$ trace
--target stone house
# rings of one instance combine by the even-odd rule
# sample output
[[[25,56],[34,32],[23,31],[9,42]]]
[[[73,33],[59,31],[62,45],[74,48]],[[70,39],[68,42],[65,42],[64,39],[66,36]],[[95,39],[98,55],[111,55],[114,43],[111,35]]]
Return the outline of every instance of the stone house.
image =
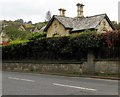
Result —
[[[26,31],[24,26],[23,25],[19,25],[21,26],[17,29],[21,31]]]
[[[80,33],[81,31],[88,30],[94,30],[98,32],[99,33],[103,33],[107,31],[110,31],[115,29],[113,25],[112,24],[112,23],[107,15],[108,14],[102,14],[86,17],[84,17],[83,12],[83,6],[85,5],[78,3],[77,6],[77,17],[71,18],[72,17],[67,17],[65,16],[65,12],[66,10],[61,8],[60,10],[59,8],[60,14],[61,15],[53,15],[53,17],[51,19],[48,23],[44,30],[46,33],[47,31],[47,37],[60,36],[67,36],[71,34]]]
[[[34,27],[32,31],[33,32],[39,32],[40,30],[39,31],[38,27]]]
[[[23,24],[25,25],[21,25],[18,29],[18,30],[23,31],[28,31],[34,33],[34,32],[38,32],[41,31],[37,28],[39,27],[36,27],[30,24],[31,25]]]

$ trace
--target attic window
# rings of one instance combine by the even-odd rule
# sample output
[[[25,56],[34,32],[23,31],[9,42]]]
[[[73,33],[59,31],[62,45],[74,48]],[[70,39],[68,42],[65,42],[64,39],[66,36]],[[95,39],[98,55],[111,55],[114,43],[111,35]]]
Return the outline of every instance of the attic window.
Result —
[[[54,27],[57,28],[57,24],[55,22]]]
[[[104,21],[103,20],[103,25],[106,26],[106,22]]]

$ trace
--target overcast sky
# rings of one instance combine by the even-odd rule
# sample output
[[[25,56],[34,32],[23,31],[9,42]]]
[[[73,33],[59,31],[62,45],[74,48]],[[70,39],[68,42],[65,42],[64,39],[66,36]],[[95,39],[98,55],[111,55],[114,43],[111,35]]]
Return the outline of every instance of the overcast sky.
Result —
[[[66,11],[66,16],[71,17],[76,17],[77,15],[77,9],[76,4],[79,3],[83,3],[85,5],[84,8],[84,16],[92,16],[94,15],[106,13],[109,16],[110,20],[118,21],[118,3],[120,0],[0,0],[0,19],[3,20],[13,20],[20,19],[20,18],[24,20],[25,21],[29,21],[30,19],[33,23],[40,22],[41,22],[45,20],[45,16],[47,11],[51,11],[52,15],[59,15],[59,13],[58,9],[60,8],[64,8],[68,11]]]

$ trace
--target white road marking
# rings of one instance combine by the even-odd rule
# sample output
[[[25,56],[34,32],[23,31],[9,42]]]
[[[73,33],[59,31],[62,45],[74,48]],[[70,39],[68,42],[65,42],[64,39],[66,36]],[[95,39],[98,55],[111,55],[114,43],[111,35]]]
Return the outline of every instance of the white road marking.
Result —
[[[94,91],[98,91],[96,89],[88,88],[80,87],[76,86],[66,85],[55,83],[52,84],[56,86],[67,87],[79,89],[86,90]]]
[[[36,82],[34,80],[24,79],[11,77],[7,77],[10,79],[19,80],[31,82]]]

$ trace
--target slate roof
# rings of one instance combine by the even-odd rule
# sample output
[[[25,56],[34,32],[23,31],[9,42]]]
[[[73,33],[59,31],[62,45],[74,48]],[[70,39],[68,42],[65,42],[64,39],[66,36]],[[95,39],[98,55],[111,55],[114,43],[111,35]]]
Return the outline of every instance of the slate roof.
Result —
[[[47,30],[55,18],[56,19],[67,29],[68,28],[72,30],[70,31],[74,31],[72,32],[77,31],[88,29],[96,29],[100,22],[105,18],[106,18],[109,23],[113,29],[114,29],[114,28],[110,20],[106,14],[101,14],[97,15],[88,17],[78,18],[80,19],[76,18],[65,17],[54,15],[44,30],[47,31]]]
[[[69,17],[56,16],[53,16],[62,24],[64,24],[62,25],[66,28],[73,28],[73,25],[74,19]]]
[[[40,31],[44,31],[44,30],[46,27],[46,25],[44,26],[40,29]]]

